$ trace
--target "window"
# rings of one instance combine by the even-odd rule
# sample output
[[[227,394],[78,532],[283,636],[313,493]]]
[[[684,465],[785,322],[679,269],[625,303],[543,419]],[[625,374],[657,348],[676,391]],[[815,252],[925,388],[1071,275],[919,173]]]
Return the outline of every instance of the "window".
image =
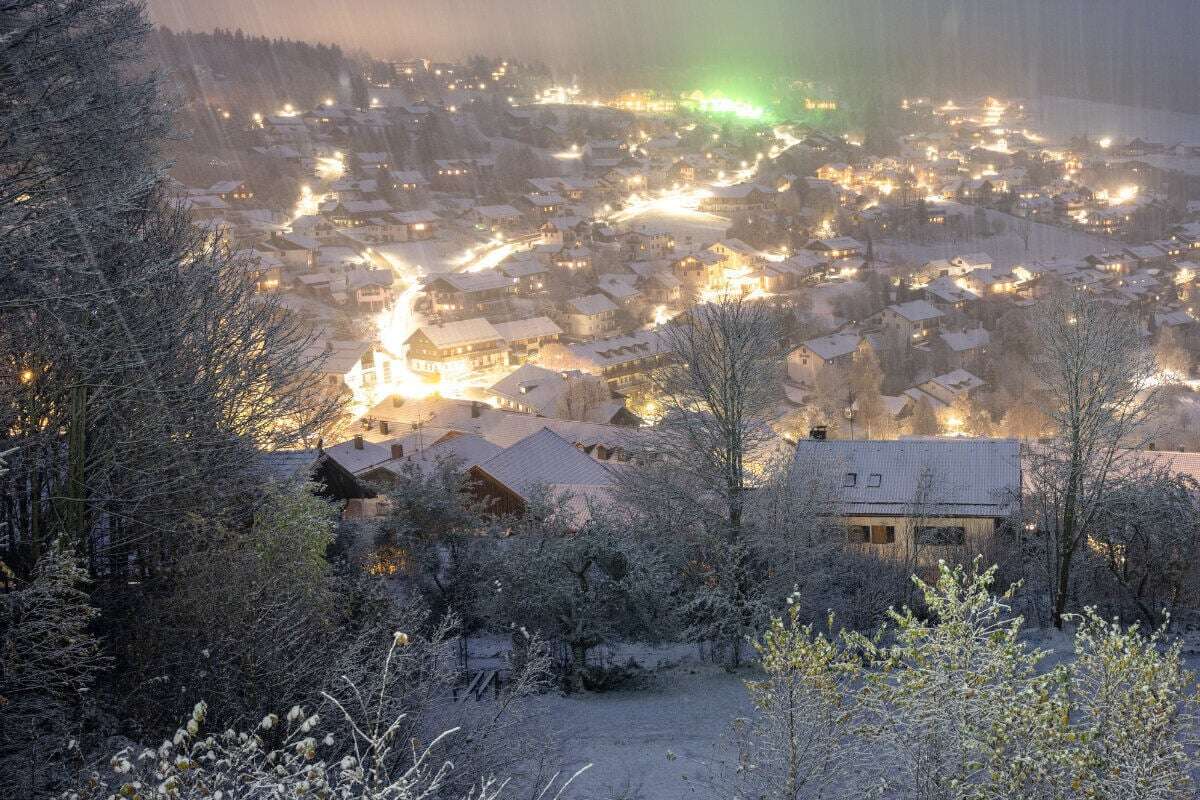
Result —
[[[870,538],[870,528],[867,526],[849,526],[848,531],[848,541],[852,544],[864,544],[868,542]]]
[[[855,487],[857,482],[857,473],[849,472],[845,473],[843,485],[845,487]]]
[[[871,488],[877,488],[881,486],[881,474],[875,473],[869,475],[867,486]]]
[[[871,525],[869,533],[869,540],[871,544],[895,544],[895,526],[887,525]]]
[[[917,545],[941,546],[961,545],[965,544],[965,528],[961,526],[926,526],[916,528],[916,541]]]

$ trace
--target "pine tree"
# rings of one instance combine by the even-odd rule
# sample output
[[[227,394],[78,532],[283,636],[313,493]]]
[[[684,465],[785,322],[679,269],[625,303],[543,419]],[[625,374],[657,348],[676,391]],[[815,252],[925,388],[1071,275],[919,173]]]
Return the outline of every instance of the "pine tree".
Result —
[[[73,552],[57,540],[39,557],[30,584],[9,596],[0,628],[0,761],[0,793],[7,797],[30,797],[61,776],[55,774],[65,759],[68,740],[75,735],[89,706],[89,695],[98,674],[106,668],[110,660],[102,653],[100,642],[88,630],[97,613],[84,589],[88,575]]]

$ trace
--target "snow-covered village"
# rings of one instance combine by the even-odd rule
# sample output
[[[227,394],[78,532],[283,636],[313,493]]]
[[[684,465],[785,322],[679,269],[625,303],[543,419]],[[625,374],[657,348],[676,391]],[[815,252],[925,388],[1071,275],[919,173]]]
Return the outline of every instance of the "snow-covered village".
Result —
[[[858,800],[1174,800],[1200,797],[1200,93],[1200,7],[1164,0],[1153,15],[1134,0],[891,1],[529,0],[0,0],[0,798],[169,800]]]

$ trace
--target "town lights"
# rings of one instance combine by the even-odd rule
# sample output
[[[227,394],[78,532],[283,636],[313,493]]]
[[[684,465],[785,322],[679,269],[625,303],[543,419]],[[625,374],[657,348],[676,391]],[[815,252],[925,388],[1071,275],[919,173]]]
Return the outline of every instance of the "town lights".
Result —
[[[1103,149],[1107,149],[1111,147],[1113,141],[1111,137],[1106,136],[1098,139],[1098,145]]]

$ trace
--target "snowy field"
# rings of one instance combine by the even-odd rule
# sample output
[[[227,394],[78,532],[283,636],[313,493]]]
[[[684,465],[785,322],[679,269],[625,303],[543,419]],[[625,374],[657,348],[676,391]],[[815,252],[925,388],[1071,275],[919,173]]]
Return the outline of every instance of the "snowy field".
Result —
[[[1001,218],[1004,222],[1005,232],[998,235],[926,243],[884,239],[877,248],[879,255],[885,260],[895,263],[923,264],[931,260],[949,258],[960,254],[984,252],[991,256],[996,267],[1005,268],[1024,261],[1054,257],[1067,258],[1078,258],[1123,247],[1119,242],[1063,227],[1031,222],[1028,252],[1020,231],[1023,220],[1001,212],[988,209],[989,223]],[[965,215],[969,222],[973,217],[974,207],[950,202],[945,204]]]
[[[1200,142],[1200,115],[1195,115],[1054,96],[1043,96],[1025,105],[1031,128],[1053,140],[1066,140],[1073,136],[1086,134],[1093,139],[1109,135],[1118,141],[1136,138],[1170,143],[1181,142]]]
[[[559,754],[571,772],[588,763],[593,766],[576,780],[571,796],[577,800],[690,800],[726,796],[715,784],[729,770],[731,754],[724,746],[733,720],[752,711],[743,681],[759,676],[755,667],[745,667],[732,674],[713,664],[699,662],[695,649],[678,646],[657,650],[638,647],[638,658],[645,667],[654,668],[656,651],[678,664],[655,671],[648,688],[570,695],[552,692],[540,697],[535,704],[535,720],[546,738],[559,746]],[[1052,652],[1042,664],[1047,668],[1071,656],[1071,642],[1068,636],[1052,632],[1032,632],[1029,644]],[[1188,667],[1195,671],[1200,665],[1200,656],[1188,656]]]

